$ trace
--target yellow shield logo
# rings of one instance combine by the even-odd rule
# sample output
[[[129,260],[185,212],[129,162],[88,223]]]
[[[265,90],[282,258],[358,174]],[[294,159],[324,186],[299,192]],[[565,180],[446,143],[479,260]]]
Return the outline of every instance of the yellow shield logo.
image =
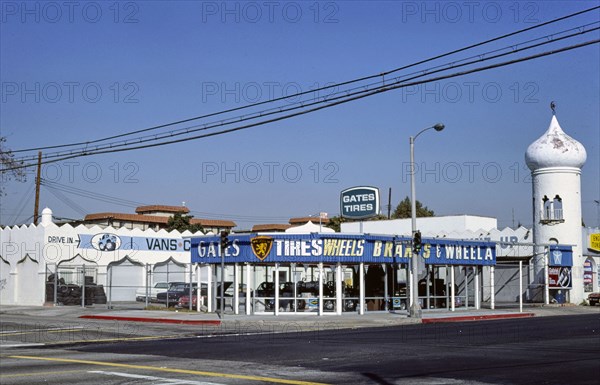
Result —
[[[263,261],[269,254],[271,250],[273,243],[273,238],[266,236],[258,236],[251,239],[251,244],[252,250],[254,254],[259,260]]]

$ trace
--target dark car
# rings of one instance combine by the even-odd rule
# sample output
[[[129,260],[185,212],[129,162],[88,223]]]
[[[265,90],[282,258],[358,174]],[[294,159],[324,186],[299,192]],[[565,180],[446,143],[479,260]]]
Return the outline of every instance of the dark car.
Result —
[[[299,299],[295,301],[292,299],[283,299],[287,297],[294,297],[294,282],[282,282],[279,286],[279,292],[280,298],[279,303],[279,307],[285,309],[289,308],[293,311],[296,305],[297,304],[299,310],[303,310],[306,306],[306,301],[303,299]],[[266,311],[273,310],[275,302],[274,300],[275,292],[275,286],[274,282],[262,282],[257,288],[255,294],[257,298],[264,298],[265,306]],[[298,282],[296,285],[296,296],[300,296],[304,291],[302,286],[303,282]]]
[[[357,309],[359,302],[359,296],[358,289],[348,285],[344,282],[341,283],[343,296],[342,305],[342,311],[354,311]],[[331,298],[336,298],[336,283],[333,281],[323,282],[323,295],[325,298],[323,304],[323,309],[326,311],[334,311],[336,306],[336,300]],[[304,293],[309,293],[314,297],[318,297],[319,293],[319,281],[308,281],[306,282],[301,282],[301,291]]]
[[[188,290],[179,299],[176,307],[184,309],[189,308],[190,304],[189,288],[188,286]],[[229,298],[233,297],[232,293],[229,289],[233,284],[233,282],[227,281],[224,284],[224,290],[225,288],[224,297]],[[192,301],[192,308],[197,310],[197,286],[193,288]],[[207,285],[204,283],[202,283],[200,293],[201,297],[206,297],[208,294]],[[219,282],[217,285],[216,292],[212,293],[213,296],[215,296],[217,301],[220,302],[220,297],[221,293],[220,288],[221,286]],[[227,299],[224,300],[227,306]],[[218,309],[219,307],[218,303],[217,305]]]
[[[168,291],[164,292],[157,293],[157,302],[166,304],[169,307],[174,307],[178,302],[180,298],[184,295],[189,295],[190,288],[190,284],[186,283],[178,283],[171,285]],[[191,285],[192,291],[196,290],[197,286],[197,282]]]
[[[600,292],[596,292],[598,293],[592,293],[588,295],[588,301],[590,306],[594,306],[599,303],[600,303]]]

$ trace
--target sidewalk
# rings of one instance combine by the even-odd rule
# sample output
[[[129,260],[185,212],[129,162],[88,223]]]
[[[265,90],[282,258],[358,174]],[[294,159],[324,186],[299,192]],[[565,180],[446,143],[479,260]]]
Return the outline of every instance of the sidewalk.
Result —
[[[476,321],[530,317],[584,314],[596,313],[600,315],[600,307],[578,306],[559,306],[555,305],[537,306],[529,305],[521,313],[516,309],[458,309],[453,312],[442,310],[424,310],[422,319],[409,318],[406,312],[388,312],[384,311],[368,312],[361,316],[355,312],[344,313],[340,316],[329,313],[319,316],[314,313],[282,313],[278,316],[267,314],[246,315],[242,314],[237,315],[225,313],[223,319],[215,313],[157,310],[111,310],[106,308],[67,306],[46,306],[40,307],[0,306],[0,320],[2,314],[19,314],[43,318],[52,317],[75,319],[84,319],[181,325],[203,325],[220,326],[245,324],[262,325],[266,326],[283,324],[307,327],[318,322],[322,328],[326,323],[335,328],[353,328],[376,327],[427,323]]]

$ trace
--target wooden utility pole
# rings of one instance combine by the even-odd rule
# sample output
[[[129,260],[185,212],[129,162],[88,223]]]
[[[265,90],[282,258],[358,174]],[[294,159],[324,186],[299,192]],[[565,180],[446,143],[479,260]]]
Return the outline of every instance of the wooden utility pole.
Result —
[[[391,203],[391,199],[392,189],[390,186],[388,196],[388,213],[387,215],[388,219],[391,219],[391,207],[392,209]]]
[[[38,153],[38,167],[37,169],[36,188],[34,210],[33,222],[35,226],[36,225],[38,224],[39,214],[39,201],[40,193],[41,171],[41,165],[42,153],[40,150]]]

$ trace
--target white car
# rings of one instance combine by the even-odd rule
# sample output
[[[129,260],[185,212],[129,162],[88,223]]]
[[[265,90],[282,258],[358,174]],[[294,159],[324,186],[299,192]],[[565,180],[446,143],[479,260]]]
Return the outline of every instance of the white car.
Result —
[[[166,282],[157,282],[150,288],[148,290],[144,287],[136,290],[136,301],[140,301],[144,302],[146,299],[146,295],[148,294],[150,302],[157,302],[157,293],[162,292],[168,291],[171,284]]]

